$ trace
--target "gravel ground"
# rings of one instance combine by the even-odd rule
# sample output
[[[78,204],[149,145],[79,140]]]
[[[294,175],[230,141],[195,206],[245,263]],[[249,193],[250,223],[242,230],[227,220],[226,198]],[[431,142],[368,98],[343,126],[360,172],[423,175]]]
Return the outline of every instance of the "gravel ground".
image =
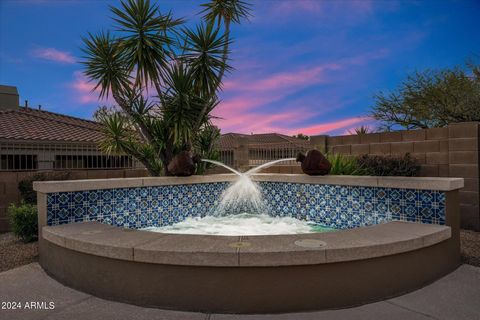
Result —
[[[0,234],[0,272],[15,268],[33,262],[38,261],[38,247],[37,242],[29,243],[26,244],[19,240],[11,233],[7,233],[3,234]],[[461,230],[462,261],[465,263],[480,267],[480,232],[478,232],[467,230]]]
[[[13,235],[13,233],[5,233],[0,235],[0,272],[15,268],[23,265],[38,261],[38,246],[37,242],[25,243],[20,240]]]
[[[461,230],[461,244],[462,262],[476,266],[480,266],[480,232],[478,232],[467,230]]]

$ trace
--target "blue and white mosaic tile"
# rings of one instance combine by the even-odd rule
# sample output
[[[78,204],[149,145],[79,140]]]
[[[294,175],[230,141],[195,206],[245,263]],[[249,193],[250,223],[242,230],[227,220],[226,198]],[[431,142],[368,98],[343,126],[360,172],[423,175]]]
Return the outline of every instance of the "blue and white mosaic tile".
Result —
[[[277,216],[290,216],[298,219],[312,221],[328,227],[343,229],[371,225],[394,220],[439,224],[445,224],[445,193],[439,191],[350,186],[303,184],[295,183],[261,182],[261,189],[270,214]]]
[[[53,193],[47,195],[47,225],[54,225],[84,221],[98,221],[109,224],[129,228],[139,228],[170,225],[183,220],[189,216],[204,216],[209,209],[216,206],[221,194],[228,185],[228,182],[218,183],[147,187],[113,189],[95,190],[76,192]]]
[[[268,214],[275,216],[290,216],[298,219],[313,221],[324,226],[342,229],[364,226],[395,220],[440,224],[445,224],[445,193],[438,191],[349,186],[324,185],[274,182],[259,182],[265,200]],[[227,182],[215,183],[97,190],[74,192],[51,193],[47,197],[47,224],[52,225],[83,221],[96,221],[128,228],[156,227],[174,224],[190,216],[204,216],[217,205],[222,193],[228,186]]]

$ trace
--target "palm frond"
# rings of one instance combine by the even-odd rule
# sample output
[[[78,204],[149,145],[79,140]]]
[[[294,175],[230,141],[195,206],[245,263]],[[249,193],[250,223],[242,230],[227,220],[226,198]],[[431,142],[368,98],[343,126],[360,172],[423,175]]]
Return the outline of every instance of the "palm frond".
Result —
[[[207,95],[213,95],[219,86],[221,81],[220,76],[222,70],[230,71],[233,69],[224,60],[225,49],[232,42],[227,38],[226,34],[219,34],[219,29],[214,27],[213,23],[208,23],[205,25],[203,24],[196,27],[195,31],[190,29],[184,29],[186,43],[184,47],[185,52],[182,57],[190,67],[197,92]],[[231,52],[227,48],[227,55]]]
[[[246,1],[240,0],[211,0],[210,2],[200,5],[205,8],[201,12],[205,20],[211,22],[215,22],[218,18],[218,24],[223,20],[232,21],[236,23],[240,23],[242,18],[249,18],[251,14],[252,5]]]
[[[149,0],[129,0],[121,2],[121,8],[111,6],[111,10],[114,15],[113,19],[117,24],[117,30],[122,33],[121,39],[121,48],[128,57],[129,64],[128,67],[130,72],[136,72],[135,85],[148,87],[152,84],[159,86],[162,76],[162,69],[168,65],[169,52],[172,50],[168,47],[175,44],[175,40],[170,36],[169,31],[174,29],[183,23],[183,19],[173,19],[171,13],[164,15],[160,13],[157,5],[151,4]]]
[[[130,78],[127,66],[127,58],[122,50],[119,48],[117,40],[107,32],[101,32],[97,34],[88,33],[88,37],[83,38],[84,47],[81,49],[85,55],[81,62],[85,68],[84,74],[91,80],[95,82],[94,90],[100,87],[100,97],[108,96],[111,91],[120,92],[126,88],[130,87]]]

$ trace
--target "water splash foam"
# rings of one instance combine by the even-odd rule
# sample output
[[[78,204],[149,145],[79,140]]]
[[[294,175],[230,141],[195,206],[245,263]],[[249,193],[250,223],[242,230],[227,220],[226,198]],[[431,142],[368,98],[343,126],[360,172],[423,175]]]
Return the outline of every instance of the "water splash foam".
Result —
[[[169,226],[144,228],[143,230],[157,232],[167,233],[190,234],[224,235],[228,236],[239,235],[267,235],[290,234],[296,234],[333,231],[333,229],[319,226],[307,221],[303,221],[289,217],[273,217],[265,214],[255,215],[243,213],[244,214],[233,215],[218,217],[214,216],[196,217],[189,217],[183,221]]]
[[[295,160],[295,158],[288,158],[271,161],[242,173],[220,162],[207,159],[201,159],[202,161],[212,163],[223,167],[238,175],[240,177],[226,189],[221,196],[218,205],[211,210],[210,214],[214,216],[224,216],[234,214],[250,213],[251,214],[268,214],[267,207],[264,203],[259,185],[250,178],[251,175],[263,169],[278,163],[282,162]]]

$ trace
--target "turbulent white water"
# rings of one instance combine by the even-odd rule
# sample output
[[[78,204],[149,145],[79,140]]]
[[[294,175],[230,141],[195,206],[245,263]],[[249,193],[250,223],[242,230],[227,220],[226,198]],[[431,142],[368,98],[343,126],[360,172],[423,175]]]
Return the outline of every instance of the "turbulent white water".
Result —
[[[223,216],[231,214],[237,214],[246,212],[259,214],[267,212],[264,204],[259,186],[247,176],[242,174],[239,178],[224,191],[220,197],[218,205],[214,209],[212,214],[215,216]]]
[[[231,184],[222,194],[216,207],[212,208],[208,215],[204,217],[189,217],[183,221],[169,226],[145,228],[144,230],[168,233],[195,234],[228,235],[261,235],[294,234],[329,231],[333,229],[326,228],[304,221],[289,217],[274,217],[269,215],[263,200],[260,188],[257,183],[251,180],[250,175],[279,162],[296,160],[294,158],[290,158],[271,161],[242,173],[220,162],[204,159],[202,161],[209,162],[224,167],[238,175],[238,179]]]
[[[237,214],[246,212],[259,214],[263,213],[267,213],[262,197],[260,189],[257,183],[251,180],[250,176],[259,171],[280,162],[296,160],[294,158],[288,158],[271,161],[242,173],[220,162],[203,158],[202,161],[209,162],[223,167],[235,173],[239,176],[237,180],[228,187],[222,194],[219,200],[219,204],[210,213],[215,216],[223,216],[231,214]]]
[[[215,216],[195,217],[189,217],[185,220],[170,226],[145,228],[143,230],[166,233],[191,234],[216,235],[264,235],[295,234],[331,231],[332,229],[320,227],[307,221],[303,221],[289,217],[273,217],[263,214],[251,214],[244,213],[240,214],[217,217]]]

